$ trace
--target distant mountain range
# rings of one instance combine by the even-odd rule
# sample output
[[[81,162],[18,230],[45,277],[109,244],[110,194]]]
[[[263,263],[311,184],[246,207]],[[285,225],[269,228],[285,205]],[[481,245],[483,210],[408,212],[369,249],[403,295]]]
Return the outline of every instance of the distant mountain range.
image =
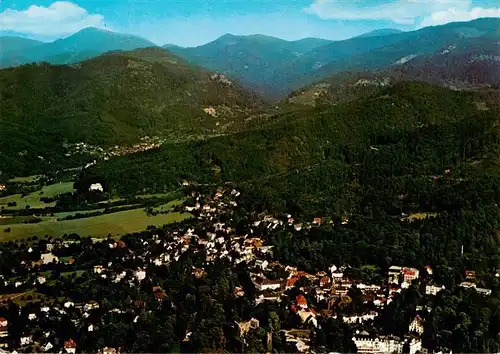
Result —
[[[469,83],[474,84],[494,84],[498,74],[489,75],[488,71],[493,70],[500,57],[500,19],[484,18],[474,21],[451,23],[442,26],[428,27],[416,31],[406,32],[390,29],[377,30],[343,41],[328,41],[313,39],[290,42],[262,36],[224,36],[215,41],[196,48],[168,48],[178,55],[197,64],[239,79],[253,89],[269,97],[277,98],[306,85],[323,80],[335,74],[348,71],[353,72],[405,70],[409,68],[409,63],[415,62],[410,77],[417,79],[416,70],[427,70],[424,65],[430,57],[435,56],[433,67],[439,66],[441,81],[446,81],[448,68],[469,66],[468,61],[463,55],[459,57],[453,55],[454,65],[439,65],[439,53],[456,47],[462,53],[473,47],[473,53],[467,53],[481,59],[485,72]],[[455,80],[469,80],[471,76],[461,77],[451,73]],[[467,86],[467,83],[454,82],[460,86]]]
[[[281,86],[283,92],[287,89],[299,88],[310,83],[321,80],[335,74],[345,72],[382,71],[397,68],[402,65],[431,56],[461,45],[465,40],[475,52],[469,54],[478,56],[482,55],[485,48],[474,43],[483,43],[489,40],[493,45],[488,46],[487,53],[493,55],[492,60],[496,61],[500,54],[500,46],[494,45],[495,41],[500,41],[500,19],[490,19],[486,18],[468,22],[452,23],[441,26],[423,28],[421,30],[376,37],[360,37],[323,46],[316,49],[297,59],[286,64],[280,71],[280,75],[276,75],[273,80],[277,85],[277,91]]]
[[[469,64],[466,54],[480,58],[484,73],[482,81],[490,84],[496,76],[487,74],[497,64],[500,57],[500,19],[484,18],[475,21],[451,23],[442,26],[428,27],[416,31],[404,32],[393,29],[379,29],[344,41],[332,41],[315,38],[307,38],[295,41],[287,41],[269,36],[259,35],[240,36],[227,34],[207,44],[191,48],[183,48],[169,43],[162,48],[188,61],[212,71],[216,71],[236,80],[271,99],[278,99],[299,88],[343,72],[368,72],[411,70],[411,77],[416,77],[416,70],[440,70],[442,79],[447,77],[445,71],[455,67],[454,72]],[[157,47],[154,43],[142,38],[93,28],[88,28],[68,37],[48,44],[16,37],[3,37],[0,61],[3,67],[42,61],[57,64],[75,63],[114,50],[124,51],[147,47]],[[473,47],[473,52],[443,57],[454,61],[452,66],[449,62],[439,64],[439,53],[453,49],[463,52]],[[468,81],[469,76],[456,79]],[[429,63],[429,57],[438,56]],[[471,66],[477,68],[479,63]]]
[[[375,37],[389,35],[403,33],[403,31],[395,29],[380,29],[372,31],[360,35],[354,38],[360,38]]]
[[[39,42],[17,37],[1,37],[2,49],[0,52],[0,66],[5,67],[16,66],[28,63],[44,61],[54,64],[64,64],[73,63],[94,57],[109,51],[118,50],[133,50],[138,48],[151,47],[157,46],[155,44],[143,38],[131,35],[122,34],[100,29],[92,28],[86,28],[66,38],[57,40],[50,43]]]
[[[403,81],[419,81],[437,85],[457,90],[478,89],[500,89],[500,55],[499,50],[500,44],[497,36],[480,36],[482,37],[464,39],[456,44],[445,47],[430,55],[422,55],[378,71],[348,71],[335,74],[327,78],[305,86],[295,91],[287,98],[287,102],[309,105],[328,104],[336,104],[352,100],[375,93],[381,88]]]
[[[33,48],[45,44],[39,41],[25,38],[9,36],[2,36],[0,39],[0,55],[4,55],[8,53],[12,53],[29,50]]]
[[[63,143],[84,142],[102,147],[134,143],[146,135],[160,136],[171,141],[180,141],[237,130],[242,121],[263,106],[257,95],[245,89],[236,82],[192,65],[160,48],[144,48],[125,52],[111,52],[71,66],[66,65],[34,64],[0,70],[0,100],[2,106],[0,118],[0,171],[16,174],[23,174],[37,166],[41,169],[52,167],[70,159],[64,156]]]

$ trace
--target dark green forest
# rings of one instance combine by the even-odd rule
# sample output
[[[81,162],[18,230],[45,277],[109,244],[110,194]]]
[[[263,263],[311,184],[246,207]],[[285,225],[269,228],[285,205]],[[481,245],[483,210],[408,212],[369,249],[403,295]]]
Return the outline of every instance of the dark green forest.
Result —
[[[113,159],[88,170],[87,175],[105,181],[113,193],[132,194],[138,190],[151,192],[166,191],[177,188],[184,179],[202,183],[222,183],[230,181],[247,189],[252,206],[262,211],[291,211],[304,215],[349,213],[363,201],[370,201],[370,193],[383,193],[385,198],[373,198],[372,203],[384,203],[383,208],[371,208],[372,212],[420,210],[424,207],[418,199],[425,189],[458,188],[494,171],[498,139],[496,123],[499,117],[498,109],[483,97],[481,93],[457,92],[420,83],[402,83],[380,91],[375,95],[342,105],[326,106],[294,111],[273,117],[260,124],[260,128],[231,135],[192,142],[164,145],[160,149]],[[452,174],[438,182],[432,179],[432,175],[443,175],[448,168]],[[402,195],[409,194],[402,200],[397,199]]]

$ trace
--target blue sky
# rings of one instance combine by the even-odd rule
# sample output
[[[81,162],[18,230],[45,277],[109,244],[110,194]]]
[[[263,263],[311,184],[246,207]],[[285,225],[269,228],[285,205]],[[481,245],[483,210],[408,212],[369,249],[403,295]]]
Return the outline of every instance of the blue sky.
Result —
[[[338,40],[348,38],[372,30],[382,28],[395,28],[403,30],[411,30],[430,25],[438,25],[454,21],[466,21],[481,17],[500,17],[500,0],[80,0],[64,1],[44,0],[0,0],[0,33],[20,36],[48,41],[67,36],[77,31],[90,26],[139,35],[159,44],[170,43],[185,46],[195,46],[209,42],[226,33],[245,35],[259,33],[292,40],[308,37],[315,37]]]

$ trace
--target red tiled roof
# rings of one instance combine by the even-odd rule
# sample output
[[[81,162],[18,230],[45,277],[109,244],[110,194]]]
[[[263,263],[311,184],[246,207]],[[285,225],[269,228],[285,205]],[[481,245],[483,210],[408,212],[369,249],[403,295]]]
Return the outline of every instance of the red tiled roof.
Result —
[[[300,278],[297,277],[292,277],[288,279],[287,279],[286,283],[286,287],[293,287],[298,279]]]
[[[278,280],[270,280],[266,278],[261,277],[257,277],[255,280],[255,283],[262,285],[268,285],[281,284],[281,280],[277,279]]]
[[[417,275],[416,274],[416,269],[412,268],[403,268],[403,271],[404,275],[413,276]]]
[[[309,278],[314,277],[314,276],[310,274],[303,271],[300,271],[296,272],[295,276],[300,277],[298,278],[303,277],[307,277]]]
[[[297,304],[302,305],[307,305],[307,301],[303,295],[300,295],[296,297],[296,300]]]
[[[160,287],[156,287],[158,286],[154,287],[153,288],[153,292],[156,299],[161,300],[165,298],[166,296],[165,291]]]
[[[76,348],[77,346],[75,342],[74,343],[73,339],[71,339],[69,340],[64,342],[64,348]]]
[[[465,272],[466,277],[469,278],[475,278],[475,271],[467,270]]]
[[[125,242],[121,240],[120,239],[117,243],[117,245],[121,248],[125,248],[126,246]]]

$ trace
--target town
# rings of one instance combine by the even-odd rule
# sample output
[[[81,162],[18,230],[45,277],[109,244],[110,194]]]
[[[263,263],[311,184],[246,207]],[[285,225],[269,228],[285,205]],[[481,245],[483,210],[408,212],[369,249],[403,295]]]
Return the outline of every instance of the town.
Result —
[[[244,269],[252,284],[236,284],[229,294],[234,299],[252,296],[255,307],[271,304],[278,306],[285,304],[292,319],[278,325],[279,335],[288,346],[298,352],[317,352],[310,340],[321,330],[321,319],[339,321],[352,330],[352,349],[362,353],[401,353],[452,352],[446,348],[426,348],[422,343],[427,315],[433,311],[433,301],[446,287],[434,281],[434,270],[429,266],[420,269],[399,265],[391,265],[380,283],[368,283],[353,276],[349,265],[334,265],[310,275],[297,264],[283,264],[277,259],[275,246],[268,244],[269,235],[280,230],[290,230],[298,238],[302,232],[335,222],[319,216],[310,221],[295,221],[292,215],[262,215],[245,223],[236,222],[240,192],[229,186],[225,186],[210,195],[193,189],[179,208],[194,215],[194,219],[118,239],[93,239],[71,235],[58,239],[47,237],[41,239],[33,238],[2,248],[0,288],[0,344],[2,352],[24,352],[33,351],[68,353],[79,352],[81,338],[90,338],[109,324],[119,320],[137,323],[144,320],[145,315],[161,311],[165,306],[176,307],[158,280],[166,270],[182,260],[185,254],[193,254],[200,261],[186,270],[188,276],[202,281],[211,265],[221,261],[230,268]],[[412,289],[420,289],[423,296],[416,306],[403,336],[379,332],[375,327],[385,308]],[[251,317],[233,323],[234,327],[245,351],[246,338],[262,327],[259,318]],[[474,270],[467,270],[459,287],[485,297],[490,296],[492,291],[480,286]],[[95,289],[106,285],[114,289],[117,298],[101,298]],[[104,342],[98,350],[102,353],[116,353],[122,349]],[[270,351],[272,331],[268,323],[266,331],[268,337],[266,350]],[[195,338],[188,331],[183,342],[188,343]],[[347,225],[350,219],[346,216],[338,224]],[[144,290],[150,294],[148,298],[139,295]],[[184,181],[184,187],[189,188],[189,183]],[[88,289],[82,294],[77,289]]]
[[[153,149],[160,147],[166,140],[156,136],[151,137],[145,136],[139,139],[139,141],[131,146],[120,146],[116,145],[113,147],[107,149],[82,142],[71,144],[65,144],[66,153],[65,156],[68,157],[75,154],[85,154],[89,156],[100,158],[107,160],[111,157],[116,156],[121,156],[125,155]],[[91,165],[87,165],[85,168],[89,167]],[[42,159],[44,157],[38,157]]]

